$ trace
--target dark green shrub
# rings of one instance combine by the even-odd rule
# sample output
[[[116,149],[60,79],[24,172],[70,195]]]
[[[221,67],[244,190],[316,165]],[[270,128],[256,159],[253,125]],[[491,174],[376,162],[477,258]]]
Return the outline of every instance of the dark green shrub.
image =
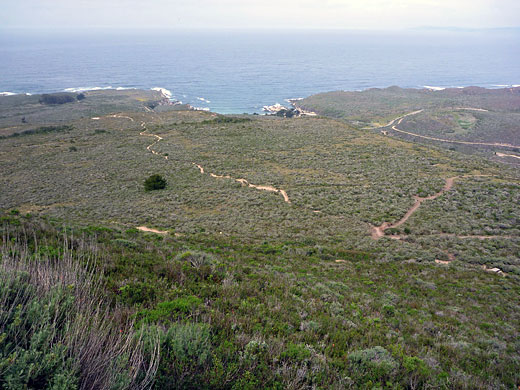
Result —
[[[155,174],[149,177],[149,178],[145,180],[144,185],[145,191],[159,190],[162,189],[166,188],[167,182],[161,175]]]
[[[0,139],[15,138],[21,136],[25,136],[37,134],[44,134],[57,132],[61,132],[70,131],[74,129],[74,127],[67,125],[61,126],[45,126],[35,129],[24,130],[24,131],[3,136],[0,136]]]
[[[157,304],[156,308],[144,310],[137,314],[138,317],[142,318],[142,321],[149,323],[160,321],[174,320],[180,315],[185,315],[194,311],[197,307],[201,305],[202,301],[201,299],[195,296],[188,296],[175,299],[172,301],[167,301]]]
[[[423,388],[424,385],[431,382],[432,378],[430,377],[431,373],[430,369],[423,360],[417,357],[413,356],[408,356],[404,355],[402,359],[402,365],[406,374],[405,377],[410,388]]]
[[[219,283],[225,276],[225,267],[218,262],[212,254],[198,251],[186,251],[176,256],[170,268],[176,272],[181,271],[185,277],[193,281],[210,280]],[[179,264],[181,265],[179,270]],[[173,274],[171,276],[175,278]]]
[[[138,246],[134,241],[123,239],[118,238],[111,241],[115,244],[122,247],[134,249],[138,247]]]
[[[121,300],[125,303],[133,305],[151,301],[155,299],[156,294],[156,290],[155,286],[149,283],[141,282],[131,283],[124,286],[119,289],[120,295]]]
[[[299,344],[289,343],[285,351],[281,353],[281,358],[301,362],[305,361],[310,358],[311,352],[303,345]]]
[[[41,95],[40,102],[41,104],[54,105],[58,105],[62,104],[69,103],[76,101],[76,97],[72,94],[68,93],[56,93],[54,94],[45,94]]]

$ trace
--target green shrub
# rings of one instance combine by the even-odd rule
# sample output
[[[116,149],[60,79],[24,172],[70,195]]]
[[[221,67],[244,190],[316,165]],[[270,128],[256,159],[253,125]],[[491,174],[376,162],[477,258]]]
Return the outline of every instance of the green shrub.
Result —
[[[133,305],[155,300],[156,290],[155,286],[149,283],[143,282],[137,282],[135,283],[131,283],[121,287],[119,290],[121,300],[125,303]]]
[[[210,280],[216,283],[218,283],[225,278],[225,269],[223,265],[218,262],[212,254],[198,251],[186,251],[176,256],[171,266],[172,270],[175,269],[178,273],[179,269],[179,264],[181,264],[180,268],[183,275],[191,280],[195,281]]]
[[[392,305],[388,305],[388,304],[383,306],[383,311],[387,316],[391,317],[395,315],[395,307]]]
[[[380,346],[377,346],[372,348],[363,350],[356,351],[348,355],[349,368],[353,377],[364,382],[380,382],[392,375],[398,367],[398,364],[387,350]]]
[[[119,390],[137,388],[154,378],[154,366],[148,366],[147,359],[141,353],[141,340],[137,338],[131,326],[116,319],[104,303],[94,270],[86,268],[79,263],[85,253],[72,253],[66,246],[62,249],[59,261],[42,251],[38,256],[38,261],[34,261],[35,253],[27,252],[27,236],[17,240],[4,241],[1,245],[2,260],[0,264],[0,359],[0,389],[48,389],[57,390],[80,389],[108,389]],[[155,352],[150,357],[152,361],[158,358]],[[157,341],[151,350],[157,351]]]
[[[61,126],[45,126],[35,129],[24,130],[24,131],[11,134],[10,135],[0,136],[0,139],[11,138],[15,138],[21,136],[25,136],[37,134],[44,134],[57,132],[61,132],[70,131],[74,129],[74,127],[67,125]]]
[[[281,352],[281,358],[295,361],[302,362],[307,360],[311,357],[311,352],[303,345],[299,344],[289,343],[285,351]]]
[[[214,259],[213,255],[207,253],[196,251],[187,251],[180,254],[175,257],[176,260],[181,261],[187,262],[193,266],[193,267],[198,268],[204,266],[210,266],[214,263]]]
[[[202,301],[201,299],[195,296],[190,296],[186,297],[178,298],[171,301],[167,301],[157,304],[156,309],[149,309],[140,311],[137,315],[143,322],[152,323],[159,321],[164,321],[171,320],[180,315],[185,315],[192,312],[201,305]]]
[[[134,249],[138,246],[134,241],[118,238],[111,241],[115,244],[122,247]]]
[[[207,388],[207,375],[211,366],[212,352],[210,329],[208,325],[196,323],[189,323],[187,324],[175,324],[162,334],[161,339],[161,359],[155,385],[155,389],[194,389]]]
[[[159,190],[162,189],[166,188],[167,182],[161,175],[155,174],[154,174],[145,180],[144,185],[145,191]]]
[[[77,97],[72,94],[68,93],[56,93],[52,94],[45,94],[41,95],[41,97],[39,101],[41,104],[54,105],[59,105],[67,103],[75,102],[77,98]]]

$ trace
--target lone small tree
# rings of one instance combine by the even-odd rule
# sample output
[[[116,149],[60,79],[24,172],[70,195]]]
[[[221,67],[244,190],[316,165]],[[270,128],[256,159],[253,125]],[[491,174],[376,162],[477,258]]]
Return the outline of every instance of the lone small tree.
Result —
[[[157,174],[154,174],[149,177],[145,180],[144,185],[145,191],[149,191],[163,189],[166,187],[167,183],[166,179],[164,179],[161,175]]]

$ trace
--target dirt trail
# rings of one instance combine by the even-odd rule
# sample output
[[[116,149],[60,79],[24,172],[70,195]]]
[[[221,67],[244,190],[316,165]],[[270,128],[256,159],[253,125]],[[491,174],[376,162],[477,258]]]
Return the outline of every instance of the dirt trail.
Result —
[[[147,150],[153,154],[156,155],[160,156],[167,160],[168,160],[168,156],[160,154],[151,148],[163,139],[163,138],[155,134],[147,133],[148,130],[146,126],[146,122],[142,121],[140,125],[143,130],[140,133],[141,136],[155,137],[156,141],[146,147]],[[131,117],[123,115],[118,114],[114,114],[112,115],[108,115],[108,117],[126,119],[130,120],[131,122],[135,122],[135,120]]]
[[[154,229],[149,228],[144,226],[138,226],[137,229],[144,232],[149,232],[153,233],[160,234],[164,235],[170,233],[167,231],[162,231]]]
[[[118,114],[112,114],[114,115],[109,115],[106,117],[118,118],[127,119],[133,122],[134,122],[134,119],[128,116],[126,116]],[[91,119],[95,120],[94,118]]]
[[[492,175],[465,175],[463,176],[459,176],[447,178],[444,186],[440,191],[432,195],[425,197],[414,196],[415,202],[414,204],[406,213],[400,220],[394,223],[385,222],[379,226],[373,226],[371,232],[372,238],[377,240],[385,235],[384,231],[390,228],[396,228],[400,226],[406,222],[421,205],[424,201],[429,200],[433,200],[439,197],[452,188],[456,179],[468,177],[487,177]],[[394,239],[399,240],[403,238],[403,236],[388,236]]]
[[[511,154],[507,154],[496,152],[496,155],[499,157],[511,157],[515,158],[520,159],[520,156]]]
[[[396,126],[400,124],[406,116],[414,115],[423,111],[424,110],[420,110],[406,115],[402,117],[398,118],[397,125],[394,125],[391,127],[394,131],[416,137],[435,141],[451,143],[469,145],[492,146],[496,147],[513,148],[520,148],[520,146],[504,143],[490,143],[480,142],[462,141],[452,140],[434,137],[422,135],[402,130],[397,128]],[[480,111],[484,109],[477,109],[471,108],[473,110],[478,110]],[[458,108],[461,109],[470,109],[470,108]],[[390,123],[395,123],[395,119],[394,121]]]
[[[152,154],[157,155],[162,157],[166,160],[168,160],[168,156],[160,154],[160,153],[152,149],[153,146],[160,142],[163,138],[155,134],[147,133],[148,129],[146,127],[146,123],[142,121],[141,126],[144,130],[139,134],[142,136],[156,137],[156,141],[146,147],[146,149],[152,153]]]
[[[241,184],[248,187],[257,189],[258,190],[271,192],[280,193],[284,199],[285,203],[291,203],[288,195],[286,191],[282,189],[278,189],[272,186],[264,185],[256,185],[248,182],[248,180],[241,178],[236,179],[228,175],[218,175],[214,173],[209,173],[209,176],[219,179],[230,179],[240,183]],[[198,168],[201,174],[205,174],[205,169],[200,165],[195,163],[191,163]]]
[[[230,176],[217,175],[213,173],[209,173],[210,176],[216,178],[223,178],[235,180],[243,185],[260,190],[265,191],[280,193],[283,197],[286,203],[291,203],[287,193],[285,190],[276,188],[271,186],[261,185],[257,185],[250,183],[245,179],[234,179]],[[139,134],[143,136],[153,137],[157,140],[145,148],[153,154],[160,156],[167,160],[168,160],[168,156],[159,153],[152,149],[152,147],[164,139],[158,135],[150,133],[147,133],[148,130],[146,126],[146,122],[142,121],[140,125],[143,130]],[[117,114],[108,116],[110,117],[127,119],[133,121],[134,123],[134,119],[128,116]],[[193,163],[200,171],[201,174],[205,174],[204,168],[199,164]]]
[[[415,115],[425,110],[418,110],[398,117],[394,119],[388,123],[387,124],[374,127],[367,127],[363,129],[376,129],[388,127],[394,124],[396,121],[404,119],[406,117],[413,115]]]
[[[458,110],[467,110],[474,111],[485,112],[489,112],[489,110],[479,108],[465,107],[459,107],[455,109]]]
[[[433,200],[441,196],[444,192],[448,191],[453,187],[454,181],[457,177],[447,178],[445,184],[442,190],[435,194],[427,197],[414,196],[415,202],[414,204],[406,213],[400,220],[394,223],[385,222],[379,226],[373,226],[371,235],[373,239],[379,239],[385,235],[384,230],[391,228],[395,228],[400,226],[406,222],[410,217],[421,205],[423,201],[429,200]]]

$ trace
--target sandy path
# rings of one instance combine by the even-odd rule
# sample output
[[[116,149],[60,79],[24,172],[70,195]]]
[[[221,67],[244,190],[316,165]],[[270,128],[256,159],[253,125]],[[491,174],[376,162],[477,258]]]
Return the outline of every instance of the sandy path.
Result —
[[[141,126],[143,129],[143,131],[139,133],[141,134],[139,135],[144,136],[152,137],[156,138],[155,142],[154,142],[145,148],[153,154],[156,155],[163,157],[166,160],[168,160],[168,156],[160,154],[160,153],[152,149],[153,146],[160,142],[163,138],[155,134],[147,133],[148,129],[146,127],[146,123],[142,121]]]
[[[163,138],[155,134],[147,133],[148,130],[146,126],[146,122],[142,121],[140,125],[143,130],[140,133],[141,136],[155,137],[156,141],[146,147],[147,150],[153,154],[156,155],[160,156],[167,160],[168,160],[168,156],[163,155],[153,150],[152,147],[162,140]],[[118,114],[114,114],[112,115],[108,115],[107,117],[126,119],[130,120],[131,122],[135,122],[135,120],[131,117],[123,115]]]
[[[134,119],[128,116],[126,116],[118,114],[112,114],[114,115],[109,115],[106,117],[118,118],[127,119],[133,122],[134,122]],[[92,119],[94,119],[93,117]]]
[[[241,184],[248,187],[257,189],[258,190],[271,192],[280,193],[284,199],[285,203],[291,203],[288,195],[286,191],[282,189],[278,189],[272,186],[264,185],[256,185],[248,182],[248,180],[241,178],[236,179],[228,175],[218,175],[214,173],[209,173],[209,176],[219,179],[230,179],[240,183]],[[200,165],[195,163],[191,163],[198,168],[201,174],[205,174],[205,169]]]
[[[520,148],[520,146],[504,143],[491,143],[479,142],[463,141],[451,140],[434,137],[422,135],[402,130],[397,128],[395,124],[391,128],[395,131],[401,133],[409,135],[416,137],[435,141],[451,143],[469,145],[492,146],[496,147],[515,148]],[[406,115],[398,119],[397,125],[401,124],[401,123],[405,117],[419,113],[424,110],[420,110]],[[474,110],[483,110],[481,109],[471,109]],[[467,108],[460,108],[463,109],[469,109]]]
[[[160,234],[164,235],[170,233],[167,231],[162,231],[154,229],[149,228],[144,226],[140,226],[136,229],[145,232],[149,232],[153,233]]]
[[[520,156],[517,155],[507,154],[496,152],[496,155],[499,157],[511,157],[515,158],[520,159]]]
[[[392,125],[397,121],[404,119],[406,117],[413,115],[415,115],[425,110],[419,110],[417,111],[411,112],[407,114],[400,116],[394,119],[388,123],[387,124],[374,127],[367,127],[363,129],[376,129],[388,127]]]
[[[489,110],[479,108],[465,107],[459,107],[454,109],[459,110],[467,110],[474,111],[485,112],[489,112]]]

